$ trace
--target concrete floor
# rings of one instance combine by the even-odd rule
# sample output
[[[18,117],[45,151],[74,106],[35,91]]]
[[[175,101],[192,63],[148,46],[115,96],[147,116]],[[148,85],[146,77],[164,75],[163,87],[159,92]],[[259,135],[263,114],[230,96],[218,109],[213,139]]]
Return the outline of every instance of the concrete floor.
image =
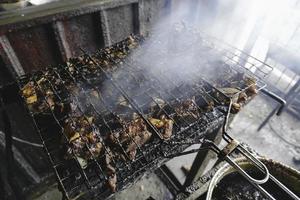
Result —
[[[258,95],[240,112],[236,116],[229,128],[229,133],[235,138],[242,142],[246,143],[260,154],[273,159],[300,170],[300,162],[295,162],[295,158],[300,158],[300,125],[299,120],[285,112],[280,116],[274,116],[266,126],[259,132],[257,132],[257,128],[263,120],[272,110],[276,105],[269,98]],[[156,199],[171,199],[171,194],[155,174],[151,174],[144,177],[131,187],[115,195],[112,199],[124,200],[131,199],[148,199],[150,196]],[[180,168],[184,165],[191,166],[195,154],[190,156],[181,157],[171,160],[167,164],[175,173],[182,183],[185,177]],[[50,193],[42,195],[38,200],[49,200],[60,199],[56,192],[51,189]],[[293,145],[288,143],[293,143]]]
[[[269,158],[279,161],[296,169],[300,170],[300,162],[295,162],[300,156],[300,121],[296,118],[284,111],[281,116],[274,115],[266,126],[257,133],[257,129],[260,124],[272,110],[275,106],[270,99],[258,96],[252,101],[239,113],[230,126],[230,131],[233,137],[248,144],[259,153]]]

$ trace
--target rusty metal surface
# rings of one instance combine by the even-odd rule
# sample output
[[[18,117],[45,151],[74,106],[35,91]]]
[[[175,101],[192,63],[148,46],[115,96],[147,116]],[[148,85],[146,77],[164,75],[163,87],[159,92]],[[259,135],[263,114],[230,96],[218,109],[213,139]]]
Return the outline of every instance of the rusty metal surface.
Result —
[[[0,20],[0,33],[1,35],[9,32],[34,26],[60,20],[66,20],[73,17],[96,12],[107,9],[138,2],[138,0],[76,0],[70,1],[59,1],[51,3],[38,6],[34,6],[25,8],[21,10],[14,11],[6,13],[1,13]]]
[[[132,33],[139,33],[146,34],[151,26],[159,19],[163,10],[167,10],[171,5],[171,0],[74,0],[66,2],[64,1],[59,1],[53,4],[48,4],[35,7],[29,7],[20,11],[2,14],[0,17],[0,55],[1,57],[0,74],[4,68],[14,76],[17,76],[50,66],[54,66],[74,56],[79,56],[81,47],[90,53],[101,47],[110,45],[123,39]],[[24,149],[21,152],[29,163],[38,162],[33,169],[41,179],[48,173],[48,163],[44,162],[44,156],[42,151]],[[25,139],[31,139],[36,138],[35,132],[30,131],[32,127],[28,124],[24,122],[24,127],[16,127],[16,134]],[[0,86],[5,84],[8,80],[1,79]],[[32,185],[30,181],[23,185]],[[20,109],[19,113],[24,113]]]
[[[102,1],[88,0],[75,0],[70,2],[69,6],[61,5],[62,1],[55,5],[39,6],[0,15],[0,51],[1,61],[0,70],[1,76],[8,77],[8,76],[17,77],[35,70],[42,69],[51,65],[54,66],[65,61],[69,58],[80,54],[79,48],[83,48],[88,52],[92,52],[99,48],[109,45],[122,39],[132,33],[137,33],[141,32],[141,26],[145,32],[149,30],[150,24],[154,22],[154,15],[158,19],[158,12],[157,8],[162,6],[154,7],[158,1],[161,6],[165,0],[106,0]],[[39,168],[33,168],[41,178],[48,172],[47,167],[48,163],[44,163],[40,152],[30,152],[35,156],[24,158],[31,163],[35,161],[41,163],[34,165]],[[21,138],[30,140],[36,136],[35,132],[29,131],[32,127],[28,124],[24,122],[24,126],[16,131],[23,134]],[[1,78],[0,86],[4,85],[11,82],[12,78],[7,79]],[[24,111],[20,111],[21,116]]]
[[[37,69],[42,69],[50,65],[56,65],[61,62],[60,57],[58,53],[58,49],[56,45],[53,37],[51,31],[47,25],[40,26],[29,28],[24,31],[13,32],[7,35],[9,41],[11,46],[19,60],[25,72],[28,72]]]
[[[149,30],[150,27],[159,19],[161,15],[167,14],[169,12],[169,8],[171,5],[171,0],[141,0],[139,3],[139,20],[144,23],[140,23],[140,29],[142,34],[147,34]]]
[[[4,35],[0,37],[0,53],[3,63],[4,64],[0,67],[6,68],[7,72],[8,70],[12,76],[19,76],[24,74],[24,70],[19,61],[13,49],[12,48],[8,38]]]
[[[36,6],[29,7],[22,10],[9,13],[5,13],[0,16],[1,56],[6,66],[17,76],[50,66],[56,65],[70,58],[80,55],[80,47],[91,53],[102,47],[111,45],[122,40],[132,33],[139,33],[146,34],[150,28],[160,17],[171,5],[171,0],[106,0],[100,1],[90,0],[86,1],[80,0],[75,0],[68,2],[59,2]]]
[[[104,30],[108,36],[110,41],[110,44],[113,44],[126,38],[126,34],[127,36],[133,33],[137,33],[137,28],[138,30],[136,19],[137,8],[136,4],[128,4],[130,5],[122,6],[105,10],[103,15],[104,19],[101,19],[109,26],[106,26],[105,30]]]
[[[62,21],[63,29],[64,34],[65,38],[63,38],[68,46],[70,53],[70,57],[76,57],[82,54],[81,48],[90,53],[94,52],[98,49],[103,47],[104,43],[101,35],[100,18],[96,12],[92,14],[84,15],[72,18],[70,20]]]

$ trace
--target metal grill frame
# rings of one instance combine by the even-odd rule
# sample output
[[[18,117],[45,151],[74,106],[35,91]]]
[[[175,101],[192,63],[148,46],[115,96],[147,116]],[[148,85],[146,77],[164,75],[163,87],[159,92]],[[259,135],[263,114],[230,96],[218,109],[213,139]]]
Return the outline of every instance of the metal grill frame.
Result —
[[[212,113],[204,113],[202,117],[207,119],[205,124],[202,118],[203,122],[198,121],[194,124],[188,123],[188,127],[184,130],[175,134],[173,138],[176,142],[176,136],[181,134],[186,131],[190,131],[191,136],[189,139],[193,138],[199,140],[204,136],[208,129],[212,128],[214,123],[222,121],[225,114],[219,111],[216,107],[213,112],[216,114],[216,111],[218,116],[215,120]],[[107,79],[111,80],[114,86],[125,98],[139,114],[148,124],[158,136],[160,136],[159,132],[150,124],[136,103],[131,97],[127,95],[126,91],[119,85],[115,85],[117,82],[113,80],[113,76],[103,69],[103,67],[98,65],[96,61],[90,56],[88,56],[88,59],[95,64],[106,77]],[[36,128],[37,129],[49,158],[59,182],[62,190],[66,197],[67,198],[74,198],[74,196],[70,196],[70,191],[67,191],[64,186],[64,182],[68,177],[62,177],[58,169],[57,168],[64,164],[64,160],[60,163],[55,163],[52,157],[51,152],[48,148],[46,143],[49,142],[43,136],[42,131],[39,127],[35,120],[33,120]],[[127,177],[128,183],[136,180],[137,174],[142,175],[146,171],[163,162],[166,161],[166,155],[161,155],[157,157],[151,162],[149,162],[143,153],[144,151],[140,149],[142,147],[138,147],[139,151],[142,152],[142,157],[144,157],[146,165],[138,171],[131,177]],[[80,173],[84,180],[85,186],[89,194],[92,190],[90,189],[96,189],[99,187],[98,184],[91,184],[89,174],[89,172],[85,172],[85,170],[80,170]],[[97,161],[98,158],[96,158],[93,155],[92,161],[89,165],[93,165],[92,163],[96,164],[98,171],[101,171],[100,176],[96,171],[95,173],[98,178],[103,181],[108,180],[101,166]],[[157,140],[156,145],[152,144],[153,148],[149,151],[153,151],[157,148],[161,149],[170,147],[173,151],[175,147],[171,148],[169,144],[162,145],[161,140]],[[22,89],[22,84],[28,77],[28,75],[21,78],[19,82],[20,89]],[[104,197],[109,195],[109,191],[104,191],[103,193],[95,195],[98,196]],[[188,145],[182,145],[181,148],[176,147],[179,151],[183,151]],[[32,75],[29,75],[37,83],[35,76],[40,72],[37,72]],[[75,84],[79,84],[78,83],[71,74],[70,77]],[[73,160],[80,169],[81,169],[80,165],[77,159]],[[122,66],[129,69],[130,64],[126,63]],[[28,110],[33,119],[35,118],[35,114]],[[81,78],[90,84],[88,79],[83,76]],[[56,124],[60,124],[60,120],[55,117]],[[135,162],[142,162],[142,159],[138,158],[131,165]],[[234,53],[233,57],[227,58],[233,61],[236,55]],[[211,86],[214,90],[221,93],[218,89]],[[223,94],[222,94],[224,99],[230,98]],[[60,127],[62,131],[61,132],[64,137],[63,128],[64,127]],[[199,91],[198,89],[194,92],[201,92],[203,95],[203,91]],[[158,104],[152,96],[152,100],[158,105]],[[73,191],[79,189],[75,187],[71,190]],[[209,96],[216,101],[216,98]],[[83,111],[81,111],[83,116],[85,115]],[[239,67],[240,64],[234,63]],[[55,74],[59,76],[55,71],[53,67]],[[219,106],[223,107],[222,108],[223,109],[224,104]],[[77,194],[80,195],[87,195],[85,194]],[[167,113],[166,110],[162,112]],[[56,115],[51,111],[54,116]],[[94,107],[91,102],[92,107],[96,108]],[[124,184],[121,188],[127,184]],[[80,184],[79,187],[83,187]],[[54,88],[53,84],[51,87]],[[179,100],[174,97],[177,101]],[[55,95],[59,97],[56,93]],[[121,148],[123,146],[120,144]],[[145,146],[150,146],[146,144]],[[127,168],[129,166],[126,164]]]

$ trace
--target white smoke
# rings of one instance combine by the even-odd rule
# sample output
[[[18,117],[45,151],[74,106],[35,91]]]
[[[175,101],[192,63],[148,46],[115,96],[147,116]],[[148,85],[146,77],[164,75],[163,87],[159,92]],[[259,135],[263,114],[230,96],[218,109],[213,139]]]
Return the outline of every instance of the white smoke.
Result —
[[[287,22],[291,21],[288,17],[297,15],[298,8],[294,6],[296,2],[291,0],[253,0],[249,1],[237,0],[226,0],[222,1],[212,0],[204,0],[200,1],[190,0],[174,0],[171,9],[170,15],[165,15],[157,21],[149,32],[150,33],[145,42],[136,50],[132,52],[123,64],[127,71],[131,71],[147,77],[155,77],[155,79],[143,81],[142,86],[134,88],[133,93],[128,94],[138,102],[142,101],[140,96],[152,85],[151,81],[158,83],[159,87],[172,93],[173,89],[183,84],[188,84],[197,82],[199,75],[205,78],[211,77],[226,78],[220,75],[220,70],[222,54],[207,46],[207,43],[203,42],[203,31],[208,35],[213,36],[234,46],[242,50],[248,48],[250,39],[254,45],[247,51],[264,61],[269,46],[260,44],[262,38],[270,42],[277,38],[285,39],[290,38],[291,33],[294,29],[288,28],[292,24]],[[118,81],[121,86],[126,89],[132,87],[135,83],[135,79],[139,79],[138,75],[130,76],[123,69],[115,71],[113,75]],[[103,83],[101,92],[105,95],[106,93],[110,93],[112,82],[108,81]]]

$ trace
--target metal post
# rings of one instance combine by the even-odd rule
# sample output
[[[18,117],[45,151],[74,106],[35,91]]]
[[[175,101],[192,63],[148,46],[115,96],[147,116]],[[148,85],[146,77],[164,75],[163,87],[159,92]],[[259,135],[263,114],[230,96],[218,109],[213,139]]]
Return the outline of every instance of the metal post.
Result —
[[[212,158],[213,157],[215,156],[215,153],[209,150],[204,150],[198,152],[194,160],[190,171],[187,176],[183,186],[185,188],[189,186],[196,180],[202,176],[207,165]],[[216,144],[219,144],[222,139],[222,129],[221,127],[212,133],[206,135],[205,139],[212,141]],[[203,145],[200,147],[204,147]]]

